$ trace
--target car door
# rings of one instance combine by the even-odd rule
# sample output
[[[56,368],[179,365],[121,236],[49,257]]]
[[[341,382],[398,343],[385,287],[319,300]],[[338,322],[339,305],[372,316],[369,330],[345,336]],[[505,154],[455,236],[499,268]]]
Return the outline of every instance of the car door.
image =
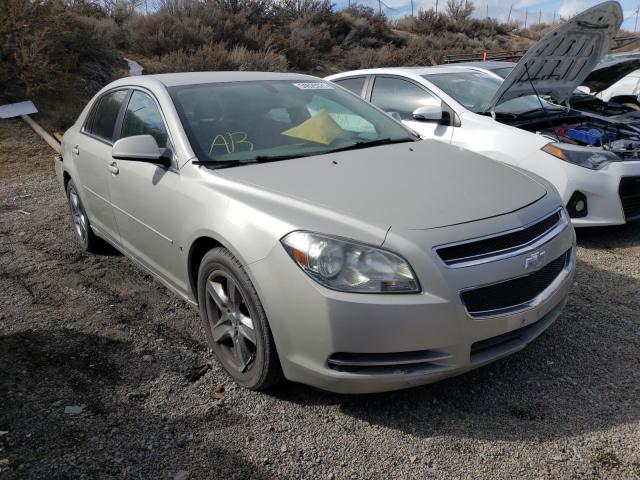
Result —
[[[109,181],[112,145],[118,116],[129,94],[129,89],[120,89],[105,93],[98,99],[83,126],[80,135],[75,136],[71,147],[78,178],[83,203],[93,226],[99,230],[102,236],[108,237],[111,241],[117,243],[119,239],[119,234],[110,201]]]
[[[109,177],[109,185],[114,215],[120,232],[121,244],[127,252],[149,269],[177,288],[181,288],[180,275],[181,255],[176,241],[177,233],[181,227],[180,218],[176,213],[180,203],[180,175],[176,167],[177,163],[175,158],[173,166],[168,169],[148,162],[120,160],[111,159],[112,172]],[[118,138],[148,134],[153,136],[160,147],[171,147],[170,136],[159,105],[154,97],[146,91],[133,89],[119,123]]]
[[[418,121],[413,118],[412,112],[420,106],[436,105],[446,108],[442,101],[429,92],[426,88],[411,80],[394,76],[375,75],[369,97],[369,101],[386,112],[398,114],[403,123],[424,137],[451,143],[454,126],[443,122]]]

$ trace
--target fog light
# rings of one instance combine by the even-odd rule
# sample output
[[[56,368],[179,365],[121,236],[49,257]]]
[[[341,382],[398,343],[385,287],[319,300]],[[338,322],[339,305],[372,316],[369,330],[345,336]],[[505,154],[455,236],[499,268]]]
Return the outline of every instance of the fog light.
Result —
[[[573,193],[567,205],[567,210],[571,218],[582,218],[588,216],[587,197],[581,192],[577,191]]]

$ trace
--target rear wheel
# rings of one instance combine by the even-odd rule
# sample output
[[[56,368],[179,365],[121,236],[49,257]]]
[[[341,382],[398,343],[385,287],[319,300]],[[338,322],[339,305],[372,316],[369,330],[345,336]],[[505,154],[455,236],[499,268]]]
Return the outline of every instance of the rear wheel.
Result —
[[[225,369],[241,386],[255,390],[266,389],[278,383],[283,377],[275,346],[265,313],[252,283],[238,260],[225,248],[216,248],[207,253],[201,262],[198,278],[198,296],[200,313],[208,343]]]
[[[100,252],[104,247],[104,242],[94,234],[88,217],[84,208],[73,179],[67,183],[66,191],[72,219],[77,240],[85,251],[95,253]]]

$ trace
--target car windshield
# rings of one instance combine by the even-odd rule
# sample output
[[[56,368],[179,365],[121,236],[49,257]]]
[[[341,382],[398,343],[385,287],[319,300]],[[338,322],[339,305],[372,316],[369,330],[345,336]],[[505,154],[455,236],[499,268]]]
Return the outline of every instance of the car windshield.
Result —
[[[176,86],[169,89],[189,139],[200,161],[222,165],[303,157],[378,144],[418,140],[411,132],[393,119],[352,94],[330,83],[319,80],[249,81]]]
[[[504,80],[483,72],[456,72],[424,75],[424,78],[438,87],[466,108],[476,113],[484,113]],[[541,110],[540,100],[534,95],[528,95],[506,101],[497,105],[495,109],[495,113],[521,114]],[[554,110],[559,108],[543,100],[545,109]]]

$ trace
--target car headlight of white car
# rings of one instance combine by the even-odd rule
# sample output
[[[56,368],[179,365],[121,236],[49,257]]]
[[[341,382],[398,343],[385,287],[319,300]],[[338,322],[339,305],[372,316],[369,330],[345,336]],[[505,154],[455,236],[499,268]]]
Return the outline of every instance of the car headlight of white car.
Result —
[[[564,144],[552,142],[542,147],[543,151],[557,158],[583,167],[595,170],[601,169],[607,164],[614,161],[618,161],[619,157],[614,153],[605,150],[568,144]]]
[[[318,283],[333,290],[360,293],[420,293],[420,286],[409,264],[398,255],[386,250],[344,239],[310,232],[296,231],[285,236],[281,241],[285,249],[302,270]]]

